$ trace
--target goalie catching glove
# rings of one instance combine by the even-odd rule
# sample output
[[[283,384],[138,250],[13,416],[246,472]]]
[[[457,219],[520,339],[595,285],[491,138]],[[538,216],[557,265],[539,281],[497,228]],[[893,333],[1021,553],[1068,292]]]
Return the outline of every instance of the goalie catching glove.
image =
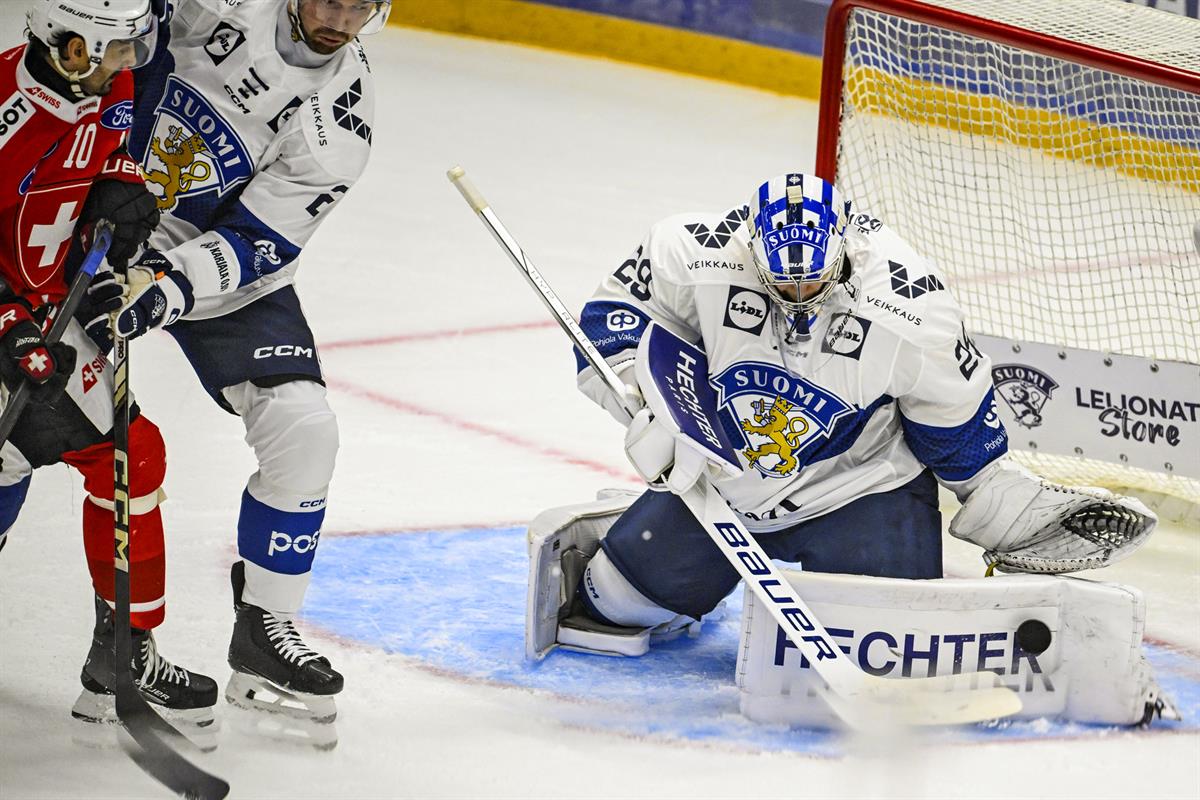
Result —
[[[1157,516],[1139,500],[1092,487],[1066,487],[1041,478],[1006,458],[992,465],[950,523],[950,534],[983,547],[989,572],[1062,573],[1103,567],[1125,558],[1147,540],[1157,524]]]

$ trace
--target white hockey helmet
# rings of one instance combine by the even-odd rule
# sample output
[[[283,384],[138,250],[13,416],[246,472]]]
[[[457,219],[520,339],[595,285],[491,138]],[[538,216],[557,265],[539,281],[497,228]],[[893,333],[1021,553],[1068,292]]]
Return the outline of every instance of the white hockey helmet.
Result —
[[[843,201],[840,191],[830,183],[816,176],[802,173],[787,173],[769,179],[756,189],[750,201],[748,221],[751,249],[758,276],[771,298],[793,315],[810,316],[846,277],[844,273],[844,236],[850,212],[850,202]],[[782,293],[781,288],[791,288],[795,295]]]
[[[157,38],[157,19],[152,10],[150,0],[35,0],[26,15],[29,33],[48,47],[55,63],[64,74],[73,79],[86,77],[107,60],[115,68],[136,68],[148,62],[153,55]],[[84,40],[90,63],[88,70],[68,75],[59,63],[58,48],[69,34],[78,35]]]
[[[384,27],[390,13],[391,0],[288,0],[289,14],[294,22],[298,20],[301,5],[326,27],[354,36],[375,34]]]

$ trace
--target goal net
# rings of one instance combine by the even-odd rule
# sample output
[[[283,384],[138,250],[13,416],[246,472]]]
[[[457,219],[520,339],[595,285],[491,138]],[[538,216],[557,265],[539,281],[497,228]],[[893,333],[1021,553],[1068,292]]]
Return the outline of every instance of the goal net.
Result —
[[[993,359],[998,400],[1016,456],[1050,478],[1177,497],[1191,508],[1200,503],[1200,168],[1200,21],[1113,0],[835,0],[827,26],[817,172],[834,178],[856,210],[886,221],[945,271],[980,345]]]

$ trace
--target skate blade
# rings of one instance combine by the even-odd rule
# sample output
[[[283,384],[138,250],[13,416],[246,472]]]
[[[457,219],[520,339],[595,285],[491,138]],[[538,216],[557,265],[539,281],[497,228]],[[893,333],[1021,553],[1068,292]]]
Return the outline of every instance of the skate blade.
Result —
[[[335,724],[336,708],[333,697],[288,692],[260,678],[234,671],[225,691],[226,700],[237,710],[231,717],[235,728],[241,732],[289,743],[308,745],[320,750],[331,750],[337,745],[338,738]]]
[[[115,699],[113,695],[97,694],[83,690],[72,709],[71,714],[75,721],[72,732],[72,740],[86,747],[106,749],[119,747],[118,733],[121,726],[115,710]],[[173,709],[151,704],[153,709],[199,749],[203,752],[211,752],[217,748],[217,735],[221,727],[211,707],[195,709]]]
[[[234,671],[226,688],[225,695],[228,702],[241,708],[257,710],[321,724],[333,723],[337,715],[336,704],[333,696],[315,695],[285,690],[262,678],[244,673]]]

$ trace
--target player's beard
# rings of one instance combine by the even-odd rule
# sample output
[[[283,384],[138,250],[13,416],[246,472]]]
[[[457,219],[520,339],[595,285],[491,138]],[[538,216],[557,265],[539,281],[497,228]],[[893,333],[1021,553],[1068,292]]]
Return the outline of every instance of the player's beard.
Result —
[[[114,72],[101,79],[95,72],[80,81],[80,87],[90,96],[105,96],[111,92],[115,78],[118,73]]]
[[[329,28],[319,28],[307,35],[307,43],[313,51],[321,55],[331,55],[350,41],[354,36]]]

